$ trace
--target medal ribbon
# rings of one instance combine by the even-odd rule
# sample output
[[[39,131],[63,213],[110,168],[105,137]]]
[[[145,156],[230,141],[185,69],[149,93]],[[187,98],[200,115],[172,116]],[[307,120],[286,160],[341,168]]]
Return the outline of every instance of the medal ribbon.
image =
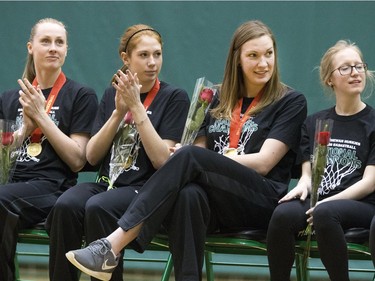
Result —
[[[50,111],[59,93],[59,92],[66,81],[66,78],[63,72],[61,72],[58,77],[54,84],[46,102],[46,112],[48,115]],[[43,134],[40,128],[38,126],[32,133],[30,139],[31,143],[39,143],[41,140]],[[35,78],[32,84],[35,88],[38,84],[37,79]]]
[[[147,94],[146,98],[143,103],[144,106],[147,111],[148,108],[151,104],[154,99],[160,88],[160,82],[158,78],[157,77],[154,85],[151,89]],[[132,116],[130,111],[128,111],[123,119],[128,120],[132,119]]]
[[[232,113],[232,117],[230,125],[229,143],[229,147],[237,149],[243,125],[247,121],[250,116],[248,112],[257,105],[262,96],[263,90],[261,90],[252,101],[250,105],[248,107],[241,119],[241,112],[243,100],[243,98],[240,99],[234,109]]]

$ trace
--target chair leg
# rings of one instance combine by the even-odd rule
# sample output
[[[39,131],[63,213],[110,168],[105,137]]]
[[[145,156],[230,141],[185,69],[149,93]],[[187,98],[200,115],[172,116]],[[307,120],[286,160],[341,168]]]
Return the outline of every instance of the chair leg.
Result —
[[[173,255],[169,254],[167,262],[165,266],[161,280],[162,281],[169,281],[170,277],[173,267],[173,261],[172,256]]]
[[[296,273],[297,281],[305,281],[303,271],[302,262],[302,258],[300,254],[296,254],[295,259]]]
[[[16,281],[20,281],[21,280],[20,278],[19,265],[17,253],[16,253],[14,262],[15,266],[15,279]]]
[[[206,277],[207,281],[214,281],[214,275],[212,261],[212,252],[208,251],[205,251],[205,257],[206,273]]]
[[[308,268],[308,260],[306,265],[303,264],[303,256],[300,254],[296,254],[295,259],[296,269],[296,273],[297,281],[309,281],[310,279]]]

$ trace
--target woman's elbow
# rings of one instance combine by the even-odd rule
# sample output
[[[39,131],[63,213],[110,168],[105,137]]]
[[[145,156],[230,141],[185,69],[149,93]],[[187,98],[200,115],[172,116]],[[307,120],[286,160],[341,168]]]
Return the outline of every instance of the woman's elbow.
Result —
[[[170,157],[170,153],[169,153],[164,156],[165,157],[160,157],[151,161],[154,168],[154,169],[158,170],[160,168],[167,162]]]
[[[86,159],[80,159],[76,161],[70,165],[70,170],[71,168],[72,172],[77,173],[81,171],[84,167],[86,163]]]
[[[260,167],[256,169],[257,173],[261,175],[262,176],[266,176],[268,173],[269,171],[270,170],[265,167]]]
[[[155,170],[157,170],[163,166],[165,164],[166,160],[164,161],[153,161],[152,164]]]
[[[274,165],[273,163],[268,163],[267,161],[263,161],[263,163],[262,163],[255,169],[259,175],[265,176],[273,169]]]
[[[92,154],[87,154],[86,157],[87,161],[90,165],[95,166],[100,162],[100,159],[96,156],[98,155]]]

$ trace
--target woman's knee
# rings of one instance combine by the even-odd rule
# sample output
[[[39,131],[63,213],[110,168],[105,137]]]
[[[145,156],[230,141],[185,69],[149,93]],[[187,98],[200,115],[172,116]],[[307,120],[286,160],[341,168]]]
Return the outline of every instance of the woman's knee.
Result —
[[[176,163],[181,164],[191,163],[192,162],[197,161],[199,162],[204,160],[204,156],[202,156],[202,154],[208,151],[210,151],[197,146],[187,145],[189,146],[184,146],[179,149],[178,149],[169,162],[175,163],[172,165],[176,165]]]
[[[86,217],[89,216],[101,213],[101,211],[103,208],[104,204],[101,204],[97,197],[100,197],[98,196],[94,196],[90,198],[89,198],[86,203],[85,208]]]
[[[281,204],[277,206],[272,215],[269,225],[268,232],[273,233],[277,235],[281,232],[296,233],[301,230],[305,226],[307,217],[305,213],[306,209],[303,202],[295,200],[295,201],[286,202]]]
[[[81,203],[83,202],[79,200],[75,200],[73,197],[69,196],[63,196],[67,194],[64,194],[58,198],[54,205],[53,209],[55,213],[60,213],[65,216],[70,216],[66,214],[69,214],[74,213],[84,208],[84,204]]]
[[[299,212],[294,208],[293,208],[291,204],[287,202],[288,203],[283,203],[277,206],[273,212],[271,220],[272,224],[277,225],[283,226],[287,225],[295,219],[293,217]]]
[[[328,202],[317,205],[314,209],[313,214],[314,225],[315,224],[319,224],[322,222],[324,222],[331,219],[335,217],[335,213],[334,208],[330,207],[329,204],[330,206],[329,202]]]

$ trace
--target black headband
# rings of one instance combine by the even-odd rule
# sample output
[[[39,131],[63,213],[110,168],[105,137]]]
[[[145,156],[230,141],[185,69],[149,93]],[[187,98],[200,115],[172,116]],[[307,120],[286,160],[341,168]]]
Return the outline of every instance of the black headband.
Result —
[[[161,39],[161,36],[159,32],[151,28],[144,28],[146,29],[141,29],[133,33],[129,38],[126,43],[124,50],[126,53],[127,47],[130,41],[133,37],[135,35],[138,33],[139,33],[143,31],[148,31],[146,30],[152,31],[156,33]]]

